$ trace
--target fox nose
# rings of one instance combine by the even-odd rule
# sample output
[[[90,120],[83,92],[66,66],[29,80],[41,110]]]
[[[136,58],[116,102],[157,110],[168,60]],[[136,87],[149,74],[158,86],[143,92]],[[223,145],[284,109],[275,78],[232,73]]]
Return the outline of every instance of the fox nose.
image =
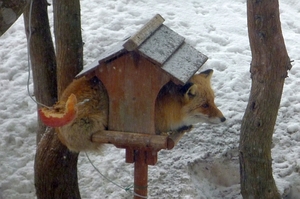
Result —
[[[227,118],[223,117],[220,119],[222,123],[223,122],[227,120],[225,119]]]

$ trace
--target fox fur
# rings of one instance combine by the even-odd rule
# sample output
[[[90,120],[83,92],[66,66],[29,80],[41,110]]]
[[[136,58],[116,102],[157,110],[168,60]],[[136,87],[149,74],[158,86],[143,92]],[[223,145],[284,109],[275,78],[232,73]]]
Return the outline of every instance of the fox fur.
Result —
[[[193,124],[200,123],[220,123],[226,120],[221,111],[216,106],[214,102],[214,94],[210,82],[213,70],[208,70],[194,76],[183,86],[178,86],[170,82],[162,88],[157,98],[155,106],[155,128],[157,134],[165,133],[171,131],[190,130]],[[108,117],[108,95],[102,83],[95,77],[91,79],[83,77],[79,79],[75,79],[66,89],[63,93],[59,101],[53,108],[58,109],[62,108],[65,104],[69,96],[73,93],[77,98],[77,115],[75,119],[69,123],[63,126],[57,128],[58,137],[63,144],[67,146],[69,150],[76,152],[83,151],[96,151],[100,148],[100,143],[92,143],[91,138],[93,133],[99,131],[107,129]]]
[[[104,130],[107,128],[108,118],[108,96],[106,91],[102,83],[95,77],[89,80],[84,77],[74,80],[66,89],[63,93],[59,102],[55,106],[55,108],[64,106],[64,105],[68,98],[73,92],[77,98],[78,103],[77,106],[77,117],[70,123],[56,129],[58,137],[63,144],[68,147],[70,151],[78,152],[83,151],[95,151],[99,150],[100,144],[91,142],[91,137],[94,132]]]

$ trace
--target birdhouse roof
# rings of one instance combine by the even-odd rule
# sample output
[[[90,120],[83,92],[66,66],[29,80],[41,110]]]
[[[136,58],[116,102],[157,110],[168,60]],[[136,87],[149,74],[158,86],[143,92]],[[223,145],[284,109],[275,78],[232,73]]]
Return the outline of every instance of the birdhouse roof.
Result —
[[[77,76],[77,78],[93,71],[103,63],[117,58],[125,53],[133,51],[139,54],[160,67],[165,71],[170,74],[176,79],[185,84],[190,78],[207,60],[207,56],[198,51],[189,44],[185,42],[185,38],[181,36],[163,24],[164,19],[158,14],[146,24],[136,33],[132,36],[127,38],[120,42],[110,49],[101,54],[95,61],[84,68]]]

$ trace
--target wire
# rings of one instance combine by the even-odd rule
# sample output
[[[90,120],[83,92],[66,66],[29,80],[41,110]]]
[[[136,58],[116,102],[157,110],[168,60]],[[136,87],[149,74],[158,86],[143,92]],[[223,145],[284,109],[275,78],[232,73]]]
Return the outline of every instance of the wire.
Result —
[[[120,185],[119,185],[111,180],[100,172],[100,171],[93,163],[90,159],[87,153],[85,151],[85,154],[90,163],[93,167],[103,178],[112,183],[118,187],[122,189],[127,189],[125,188]]]
[[[124,187],[116,183],[110,179],[100,172],[100,171],[93,163],[86,152],[85,153],[85,154],[90,163],[93,167],[103,178],[109,182],[110,182],[116,186],[126,191],[126,192],[130,192],[132,194],[141,198],[147,199],[148,198],[147,196],[143,196],[138,194],[131,190],[133,186],[133,185],[126,187]]]

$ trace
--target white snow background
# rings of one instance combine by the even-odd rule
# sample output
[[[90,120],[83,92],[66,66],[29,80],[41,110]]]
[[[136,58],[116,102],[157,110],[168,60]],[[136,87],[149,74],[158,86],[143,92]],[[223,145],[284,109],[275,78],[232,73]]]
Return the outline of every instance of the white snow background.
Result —
[[[84,44],[84,65],[90,64],[101,53],[125,37],[134,33],[157,13],[161,14],[165,19],[164,24],[186,38],[187,42],[210,58],[201,70],[210,68],[214,69],[212,83],[216,96],[216,103],[227,119],[226,123],[218,125],[199,124],[193,131],[185,135],[173,150],[163,150],[159,152],[158,163],[154,166],[149,166],[149,198],[216,199],[241,199],[239,180],[238,149],[241,122],[248,100],[251,81],[249,72],[251,56],[247,31],[246,12],[246,0],[200,0],[180,0],[176,1],[162,0],[109,0],[105,1],[97,0],[81,0],[82,32]],[[23,18],[21,17],[0,39],[0,199],[31,199],[35,197],[33,166],[36,146],[35,142],[37,123],[36,105],[29,97],[26,90],[27,76],[27,45],[24,31]],[[286,45],[290,58],[294,60],[292,69],[285,83],[283,95],[274,134],[272,153],[274,178],[283,198],[292,199],[300,199],[300,129],[299,125],[300,119],[300,0],[280,0],[281,23]],[[93,168],[84,154],[80,154],[78,164],[78,172],[81,195],[83,199],[100,199],[133,198],[131,193],[127,192],[102,178]],[[107,177],[121,186],[126,187],[133,184],[133,165],[125,163],[124,150],[109,146],[100,154],[89,154],[96,167]],[[52,6],[49,10],[51,25],[52,23]],[[32,93],[33,87],[31,79],[30,88]]]

